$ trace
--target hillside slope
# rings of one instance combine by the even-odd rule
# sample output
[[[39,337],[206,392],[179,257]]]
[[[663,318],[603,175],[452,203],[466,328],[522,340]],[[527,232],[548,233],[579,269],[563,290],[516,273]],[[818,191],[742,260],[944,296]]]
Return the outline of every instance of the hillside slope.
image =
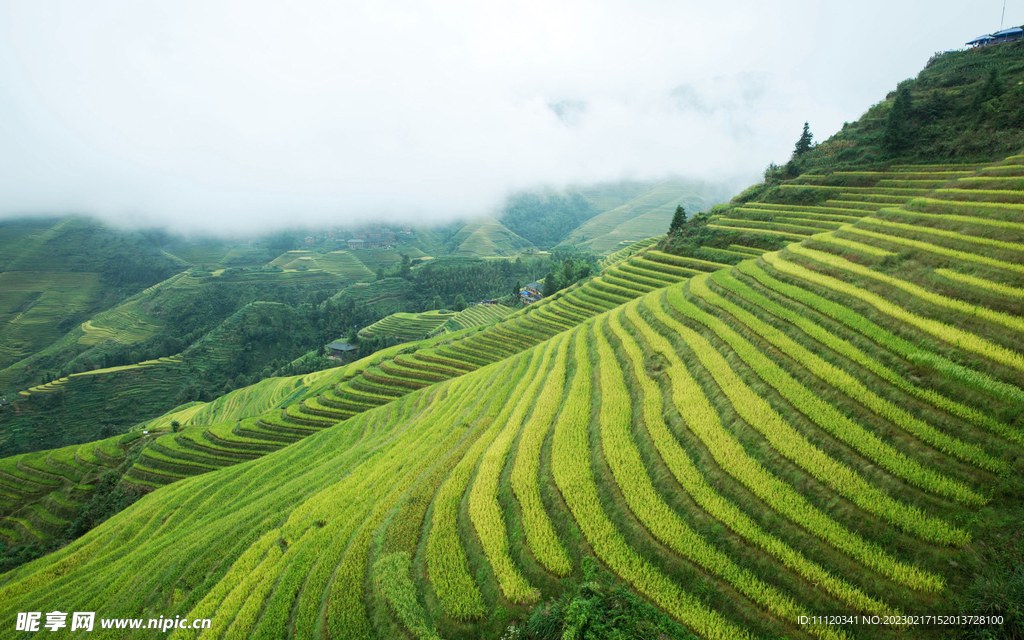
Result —
[[[435,338],[385,349],[347,366],[303,377],[269,379],[228,394],[209,403],[189,403],[137,427],[133,434],[146,430],[148,435],[134,445],[132,457],[118,473],[125,492],[144,491],[267,454],[345,419],[435,382],[461,375],[524,350],[584,319],[646,292],[701,272],[665,262],[677,258],[661,255],[655,259],[637,257],[610,267],[605,274],[518,312],[508,321],[473,331],[455,327]],[[65,503],[66,486],[58,485],[52,488],[21,489],[11,494],[0,527],[13,535],[0,533],[0,540],[18,549],[45,550],[65,540],[61,522],[75,518],[88,500],[101,500],[88,488],[80,490],[75,504],[63,507],[58,518],[46,505],[55,500]],[[489,305],[482,315],[478,306],[456,314],[448,323],[465,322],[471,326],[498,321],[510,310]],[[70,384],[67,379],[36,390],[38,395],[49,396],[52,388]],[[38,523],[29,531],[23,531],[19,523],[28,516]],[[34,457],[63,456],[60,451],[42,451]],[[89,416],[98,412],[81,405],[82,415]],[[127,368],[116,375],[139,373],[133,368]],[[71,376],[71,383],[78,384],[78,376]]]
[[[455,248],[448,253],[457,256],[474,257],[515,256],[526,251],[530,251],[535,249],[532,243],[512,232],[494,218],[485,217],[466,223],[447,243]]]
[[[895,637],[908,631],[880,626],[800,624],[800,617],[844,612],[875,615],[954,613],[979,572],[995,571],[972,546],[1012,531],[1021,516],[1024,396],[1024,193],[1012,188],[1014,176],[980,180],[967,176],[955,186],[861,215],[730,267],[646,250],[586,284],[505,319],[501,342],[474,331],[462,341],[390,357],[309,401],[269,417],[205,428],[222,447],[296,444],[160,488],[72,545],[3,576],[1,616],[49,605],[116,615],[213,617],[212,637],[472,637],[501,635],[516,615],[563,591],[562,576],[582,581],[590,554],[647,600],[702,637]],[[1024,157],[1014,157],[981,173],[1012,173]],[[942,637],[950,628],[919,626],[914,637]],[[692,277],[673,283],[656,278],[675,269]],[[194,450],[175,464],[201,468]],[[619,299],[586,311],[606,294]],[[341,408],[361,397],[362,408]]]
[[[617,206],[592,217],[571,232],[561,243],[587,249],[598,254],[608,254],[631,243],[652,236],[652,230],[667,230],[677,205],[683,205],[688,212],[707,209],[717,201],[712,194],[705,192],[692,183],[677,180],[663,182]],[[600,192],[594,191],[595,201],[603,201],[599,198]]]
[[[51,344],[71,328],[139,291],[182,270],[185,264],[177,258],[164,254],[143,234],[113,231],[88,218],[69,217],[61,219],[0,220],[0,370]],[[0,373],[0,390],[6,385]]]

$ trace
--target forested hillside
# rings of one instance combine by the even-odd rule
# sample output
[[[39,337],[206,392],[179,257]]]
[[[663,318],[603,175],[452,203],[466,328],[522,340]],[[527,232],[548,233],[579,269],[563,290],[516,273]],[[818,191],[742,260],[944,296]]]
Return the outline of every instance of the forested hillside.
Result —
[[[0,370],[47,346],[70,329],[92,316],[113,306],[125,298],[182,270],[185,263],[161,252],[146,234],[118,232],[86,218],[0,221]]]
[[[512,195],[502,213],[501,221],[506,226],[542,249],[548,249],[559,243],[575,228],[597,213],[599,209],[578,192],[566,194],[554,193],[541,194],[530,192]]]

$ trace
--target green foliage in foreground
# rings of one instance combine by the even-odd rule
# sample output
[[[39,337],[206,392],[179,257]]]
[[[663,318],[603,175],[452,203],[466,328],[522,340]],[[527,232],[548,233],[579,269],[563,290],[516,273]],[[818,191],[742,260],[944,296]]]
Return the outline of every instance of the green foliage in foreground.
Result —
[[[511,636],[531,640],[648,640],[652,638],[670,638],[680,640],[696,640],[696,636],[626,588],[591,558],[585,558],[582,582],[575,582],[558,599],[543,604],[534,609]]]

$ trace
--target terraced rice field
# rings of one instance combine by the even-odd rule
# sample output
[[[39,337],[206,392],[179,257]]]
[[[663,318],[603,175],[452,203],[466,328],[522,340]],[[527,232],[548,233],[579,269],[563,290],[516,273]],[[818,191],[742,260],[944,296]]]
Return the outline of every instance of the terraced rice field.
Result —
[[[496,304],[477,304],[469,307],[457,313],[442,325],[438,332],[453,332],[479,326],[488,325],[501,319],[513,312],[511,308]]]
[[[129,365],[92,370],[67,376],[21,391],[10,400],[22,403],[20,412],[17,407],[6,407],[4,415],[14,418],[3,433],[3,444],[10,446],[13,438],[23,437],[18,430],[17,413],[24,412],[43,429],[27,445],[39,447],[83,442],[94,436],[103,424],[110,424],[108,416],[149,406],[156,400],[172,405],[171,399],[178,395],[186,383],[189,369],[183,362],[181,355]],[[47,409],[71,410],[67,419],[53,419],[53,412],[43,413]],[[37,415],[36,407],[43,407]]]
[[[0,271],[0,369],[9,365],[41,349],[60,337],[59,324],[64,319],[86,311],[97,301],[102,289],[98,274],[48,271]]]
[[[366,281],[373,278],[374,274],[368,267],[358,260],[352,252],[346,251],[335,251],[323,255],[317,259],[319,267],[340,277],[354,281]]]
[[[611,254],[603,258],[598,261],[598,267],[602,270],[626,258],[631,256],[652,245],[658,242],[664,236],[656,236],[630,243]]]
[[[227,421],[237,421],[262,414],[271,409],[290,404],[308,394],[318,395],[323,385],[334,386],[330,381],[343,376],[346,368],[319,371],[300,376],[269,378],[221,396],[210,402],[192,402],[174,409],[164,415],[141,424],[140,429],[152,431],[169,431],[174,420],[183,426],[214,424]]]
[[[92,483],[104,472],[115,468],[124,460],[126,448],[138,437],[137,432],[96,442],[0,459],[0,542],[14,544],[48,540],[52,537],[62,535],[94,493]]]
[[[223,266],[222,263],[233,250],[231,246],[225,243],[212,242],[208,243],[198,243],[181,247],[174,247],[170,249],[170,253],[184,262],[204,269],[213,270]]]
[[[176,369],[182,362],[182,357],[178,356],[166,357],[155,360],[150,360],[135,364],[104,368],[78,373],[71,374],[66,377],[60,378],[44,384],[33,387],[19,393],[26,397],[34,393],[42,393],[53,392],[74,381],[87,379],[94,376],[103,376],[121,372],[128,372],[155,367],[169,369]]]
[[[447,637],[480,631],[500,636],[505,616],[558,595],[562,576],[583,577],[583,557],[592,555],[632,589],[703,638],[904,636],[914,629],[813,623],[813,616],[929,614],[947,602],[951,558],[970,542],[973,514],[1012,498],[991,493],[1024,453],[1019,417],[1024,409],[1024,213],[1010,200],[985,200],[990,184],[969,181],[904,202],[851,200],[879,204],[876,209],[828,206],[864,214],[733,266],[647,250],[612,264],[600,275],[478,330],[390,350],[314,381],[298,402],[284,401],[267,413],[168,432],[148,446],[131,476],[135,482],[166,486],[68,547],[11,573],[0,590],[0,617],[58,600],[71,609],[125,616],[159,608],[164,615],[215,618],[210,637]],[[0,481],[22,482],[23,468],[6,465]],[[934,173],[934,167],[904,167],[906,174]]]
[[[93,345],[108,341],[123,343],[132,343],[144,340],[160,331],[163,325],[160,321],[148,315],[141,303],[145,293],[138,296],[92,318],[81,325],[83,334],[78,340],[78,344]]]
[[[309,269],[328,272],[341,278],[350,280],[354,282],[371,280],[375,277],[373,271],[360,261],[353,252],[343,250],[331,252],[325,254],[302,250],[287,251],[268,264],[280,267],[286,270]]]
[[[298,378],[273,378],[231,393],[208,404],[195,403],[148,422],[144,427],[159,432],[169,430],[172,420],[186,428],[178,433],[164,433],[157,448],[147,446],[126,479],[149,489],[262,455],[429,385],[456,377],[531,347],[585,319],[644,293],[704,271],[676,266],[673,262],[689,260],[649,251],[609,270],[604,278],[596,278],[508,316],[508,308],[480,305],[454,315],[503,314],[503,319],[496,324],[454,331],[429,340],[393,347],[342,368]],[[648,276],[628,275],[627,268]],[[712,263],[700,265],[704,270],[713,269]],[[628,285],[620,287],[610,280]]]
[[[378,268],[388,269],[393,266],[401,262],[401,255],[397,250],[391,249],[358,249],[350,253],[375,274]]]
[[[471,257],[512,257],[534,248],[532,243],[511,231],[494,218],[486,217],[468,222],[451,240],[457,247],[452,255]]]
[[[802,176],[793,182],[781,185],[782,189],[827,192],[829,198],[817,206],[790,205],[767,203],[749,203],[730,209],[725,214],[714,217],[709,225],[713,228],[798,240],[826,231],[836,231],[884,208],[897,208],[904,204],[911,209],[925,205],[910,202],[947,201],[981,196],[1004,202],[1012,202],[1019,177],[1004,174],[1006,168],[965,164],[961,165],[895,165],[884,171],[835,172],[826,176]],[[732,247],[728,251],[747,253],[748,248]],[[978,170],[997,173],[993,176]]]
[[[430,311],[418,314],[402,312],[392,314],[360,330],[359,336],[363,338],[394,337],[401,341],[408,341],[420,339],[438,330],[447,322],[455,316],[455,312],[442,313],[438,311]]]

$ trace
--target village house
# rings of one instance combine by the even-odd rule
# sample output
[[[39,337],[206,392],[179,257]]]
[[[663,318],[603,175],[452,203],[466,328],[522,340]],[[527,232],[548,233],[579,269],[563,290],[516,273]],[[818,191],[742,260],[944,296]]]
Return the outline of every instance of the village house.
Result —
[[[344,359],[348,356],[354,356],[358,351],[358,347],[350,344],[341,340],[338,340],[326,345],[326,349],[329,357],[340,360]]]
[[[520,291],[520,298],[524,304],[529,304],[536,302],[542,298],[542,285],[538,282],[534,281],[524,286]]]

